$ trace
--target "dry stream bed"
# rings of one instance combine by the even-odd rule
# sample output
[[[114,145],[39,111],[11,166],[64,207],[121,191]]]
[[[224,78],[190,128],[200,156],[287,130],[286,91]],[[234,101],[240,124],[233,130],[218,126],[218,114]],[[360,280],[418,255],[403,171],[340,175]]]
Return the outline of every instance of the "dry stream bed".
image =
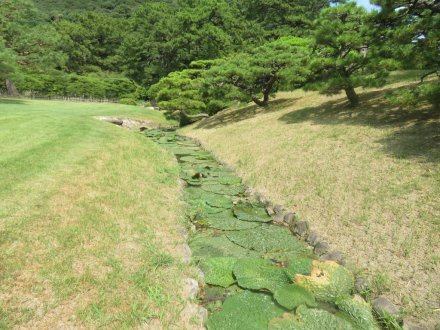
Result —
[[[354,274],[335,260],[324,260],[314,253],[313,247],[294,235],[285,224],[274,223],[274,218],[269,215],[265,205],[249,193],[239,177],[235,176],[226,166],[220,163],[208,152],[202,149],[194,140],[177,135],[174,130],[146,130],[146,135],[173,153],[179,161],[181,179],[186,182],[183,197],[186,204],[186,214],[195,228],[189,244],[192,251],[193,260],[200,268],[205,276],[198,302],[210,312],[206,325],[209,330],[232,329],[246,330],[269,329],[379,329],[381,325],[374,316],[372,307],[355,288]],[[291,217],[292,227],[297,219]],[[393,319],[385,315],[385,320]]]

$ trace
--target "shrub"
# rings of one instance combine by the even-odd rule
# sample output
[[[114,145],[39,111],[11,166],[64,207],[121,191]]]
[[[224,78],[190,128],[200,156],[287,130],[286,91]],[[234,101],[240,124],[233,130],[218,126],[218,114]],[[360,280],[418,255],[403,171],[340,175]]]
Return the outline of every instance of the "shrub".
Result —
[[[413,88],[407,89],[401,89],[387,94],[386,97],[387,101],[392,105],[401,107],[402,108],[410,108],[415,107],[425,102],[428,102],[437,107],[440,105],[440,82],[432,82],[419,85]]]
[[[429,102],[435,106],[438,107],[440,106],[440,82],[433,82],[435,83],[431,83],[420,86],[420,93],[421,97],[426,99]]]
[[[124,97],[119,100],[119,103],[126,105],[138,105],[138,101],[136,99],[127,97]]]
[[[98,74],[93,73],[88,75],[68,74],[58,71],[54,71],[49,73],[31,73],[24,75],[23,79],[17,82],[17,87],[21,92],[30,91],[35,95],[42,96],[61,96],[74,97],[95,98],[116,99],[125,98],[127,94],[131,96],[138,91],[139,87],[134,82],[127,78],[112,75]]]

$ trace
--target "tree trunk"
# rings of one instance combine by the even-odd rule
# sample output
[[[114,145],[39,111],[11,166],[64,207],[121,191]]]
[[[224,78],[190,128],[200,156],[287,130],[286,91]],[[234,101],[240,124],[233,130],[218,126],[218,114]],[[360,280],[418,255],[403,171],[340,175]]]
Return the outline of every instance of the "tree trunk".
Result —
[[[257,104],[257,105],[261,107],[265,107],[268,106],[269,102],[269,98],[265,95],[263,100],[261,100],[254,96],[252,98],[253,102]]]
[[[252,100],[259,106],[263,107],[267,107],[269,104],[270,99],[270,95],[275,84],[278,78],[279,77],[275,74],[271,74],[269,79],[266,84],[265,87],[262,92],[263,94],[263,100],[260,100],[255,97],[252,97]]]
[[[351,86],[344,89],[347,97],[350,103],[350,106],[353,107],[357,107],[359,104],[359,97],[356,93],[354,88]]]
[[[6,78],[5,84],[7,91],[8,95],[11,96],[19,96],[19,94],[15,86],[11,80],[7,79]]]

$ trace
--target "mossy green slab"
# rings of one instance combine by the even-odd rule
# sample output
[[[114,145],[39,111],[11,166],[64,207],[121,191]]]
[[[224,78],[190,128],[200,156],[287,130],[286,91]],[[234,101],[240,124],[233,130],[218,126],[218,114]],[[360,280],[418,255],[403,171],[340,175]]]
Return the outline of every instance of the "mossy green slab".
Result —
[[[349,270],[333,261],[320,261],[314,260],[311,274],[310,276],[302,275],[295,275],[294,282],[297,285],[303,287],[314,295],[318,301],[333,303],[340,297],[349,296],[354,286],[353,274]]]
[[[308,251],[307,246],[292,235],[288,229],[272,225],[263,224],[262,226],[254,229],[226,233],[227,237],[233,242],[247,249],[249,249],[264,253],[271,252],[286,251],[290,251],[298,253],[304,253]]]
[[[201,187],[202,185],[202,181],[197,179],[189,179],[185,180],[188,185],[194,187]]]
[[[218,166],[211,168],[209,173],[212,178],[223,178],[233,176],[231,171],[219,164],[218,165]]]
[[[303,305],[297,308],[296,314],[286,314],[281,317],[274,318],[269,323],[268,330],[331,330],[353,330],[358,329],[351,324],[351,323],[328,312],[324,310],[313,309],[309,309]]]
[[[309,292],[303,288],[292,284],[288,284],[280,287],[275,290],[274,294],[274,298],[280,305],[289,310],[292,310],[301,305],[306,305],[310,307],[316,307],[317,305],[316,301],[313,295]]]
[[[201,184],[204,179],[204,177],[203,173],[198,172],[191,168],[189,169],[181,169],[180,173],[180,177],[181,179],[186,181],[191,180],[200,180]]]
[[[248,291],[244,291],[229,298],[225,301],[220,312],[215,313],[210,316],[207,322],[207,326],[208,330],[260,330],[267,329],[269,321],[275,317],[282,315],[284,310],[274,302],[271,296],[263,293],[256,293]]]
[[[181,147],[183,147],[198,148],[200,150],[202,150],[198,144],[194,142],[190,141],[180,140],[182,141],[177,141],[176,144]]]
[[[225,185],[217,183],[208,183],[204,182],[201,187],[201,189],[205,191],[223,195],[234,196],[244,193],[245,189],[243,186],[239,185]]]
[[[157,142],[160,144],[168,144],[172,142],[174,145],[175,143],[175,136],[164,136],[160,138],[159,138]]]
[[[180,147],[181,148],[177,147],[179,148],[170,148],[170,151],[173,153],[177,156],[183,156],[192,155],[200,149],[196,148],[192,148],[188,147],[184,148]]]
[[[208,226],[215,229],[226,231],[233,231],[251,229],[261,225],[258,223],[246,222],[240,221],[233,216],[231,210],[227,210],[220,213],[212,214],[200,215],[197,221],[201,224]]]
[[[247,289],[258,290],[267,290],[274,292],[279,288],[288,284],[291,284],[292,282],[282,268],[278,267],[271,262],[260,258],[248,258],[246,259],[242,259],[237,261],[234,267],[233,272],[237,281],[239,286]]]
[[[312,259],[306,257],[295,255],[297,256],[292,256],[288,257],[285,263],[285,271],[289,276],[289,277],[293,279],[295,275],[299,274],[304,275],[308,275],[311,273],[312,269]]]
[[[240,185],[242,182],[241,178],[234,176],[229,175],[229,173],[224,173],[224,175],[218,177],[218,183],[225,185]]]
[[[205,286],[204,294],[202,297],[201,304],[208,309],[208,311],[210,314],[218,312],[222,310],[223,303],[227,298],[237,294],[244,291],[238,286],[234,284],[226,288],[215,286],[210,286],[212,285]]]
[[[206,204],[205,205],[199,208],[199,214],[204,215],[218,214],[221,213],[228,211],[230,209],[224,208],[212,207]]]
[[[215,214],[223,213],[229,210],[225,209],[212,207],[203,202],[199,205],[191,205],[189,204],[186,214],[189,218],[192,221],[197,222],[205,217]]]
[[[213,207],[230,209],[233,207],[233,203],[231,199],[231,197],[227,196],[210,193],[207,193],[203,195],[203,199],[208,205]]]
[[[267,223],[272,221],[271,217],[267,213],[264,207],[259,207],[250,203],[240,203],[234,206],[234,213],[237,218],[243,221],[247,221]]]
[[[205,275],[205,279],[206,283],[211,285],[220,286],[226,288],[230,286],[236,282],[236,281],[233,275],[233,269],[238,259],[231,257],[213,257],[215,258],[204,259],[200,264],[200,266]]]
[[[211,164],[214,160],[211,158],[198,156],[197,153],[193,153],[192,155],[180,157],[179,160],[180,162],[184,162],[194,164]]]
[[[162,130],[156,129],[149,129],[151,130],[147,130],[143,133],[148,137],[153,138],[159,138],[163,136],[164,136],[164,132]]]
[[[347,296],[347,297],[338,298],[336,301],[336,304],[340,310],[348,316],[359,328],[367,330],[376,330],[380,329],[372,313],[371,305],[366,302],[362,298],[358,296],[352,297]]]
[[[201,160],[215,160],[212,154],[201,149],[201,150],[194,152],[191,156]]]
[[[213,207],[230,209],[234,206],[232,202],[231,197],[210,192],[205,191],[197,187],[190,187],[184,190],[184,197],[185,201],[192,205],[198,205],[203,202]]]
[[[237,258],[258,257],[258,255],[255,251],[251,251],[243,248],[233,243],[223,234],[216,236],[210,236],[210,234],[203,233],[196,236],[189,244],[192,251],[193,257],[197,260],[201,260],[206,258],[219,257],[233,257]]]

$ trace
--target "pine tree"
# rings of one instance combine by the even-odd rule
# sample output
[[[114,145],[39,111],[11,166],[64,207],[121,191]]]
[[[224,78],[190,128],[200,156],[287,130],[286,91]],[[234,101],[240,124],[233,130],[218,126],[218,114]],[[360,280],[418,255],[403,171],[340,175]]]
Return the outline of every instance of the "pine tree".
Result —
[[[380,48],[379,41],[376,37],[374,25],[370,24],[370,17],[364,8],[357,7],[355,3],[348,3],[323,10],[318,18],[314,23],[314,54],[310,63],[310,68],[313,74],[307,88],[321,91],[320,92],[326,94],[336,94],[344,90],[352,108],[359,104],[359,97],[355,91],[355,87],[365,87],[380,86],[385,84],[386,71],[385,63],[379,55],[378,49]]]
[[[214,83],[218,86],[225,84],[232,85],[240,91],[242,96],[241,101],[254,101],[257,105],[265,107],[269,104],[270,97],[280,89],[289,90],[301,86],[305,81],[308,74],[306,63],[307,58],[310,53],[310,40],[294,37],[285,37],[278,40],[256,48],[250,52],[237,54],[225,59],[222,65],[214,66],[209,72],[212,77]]]

